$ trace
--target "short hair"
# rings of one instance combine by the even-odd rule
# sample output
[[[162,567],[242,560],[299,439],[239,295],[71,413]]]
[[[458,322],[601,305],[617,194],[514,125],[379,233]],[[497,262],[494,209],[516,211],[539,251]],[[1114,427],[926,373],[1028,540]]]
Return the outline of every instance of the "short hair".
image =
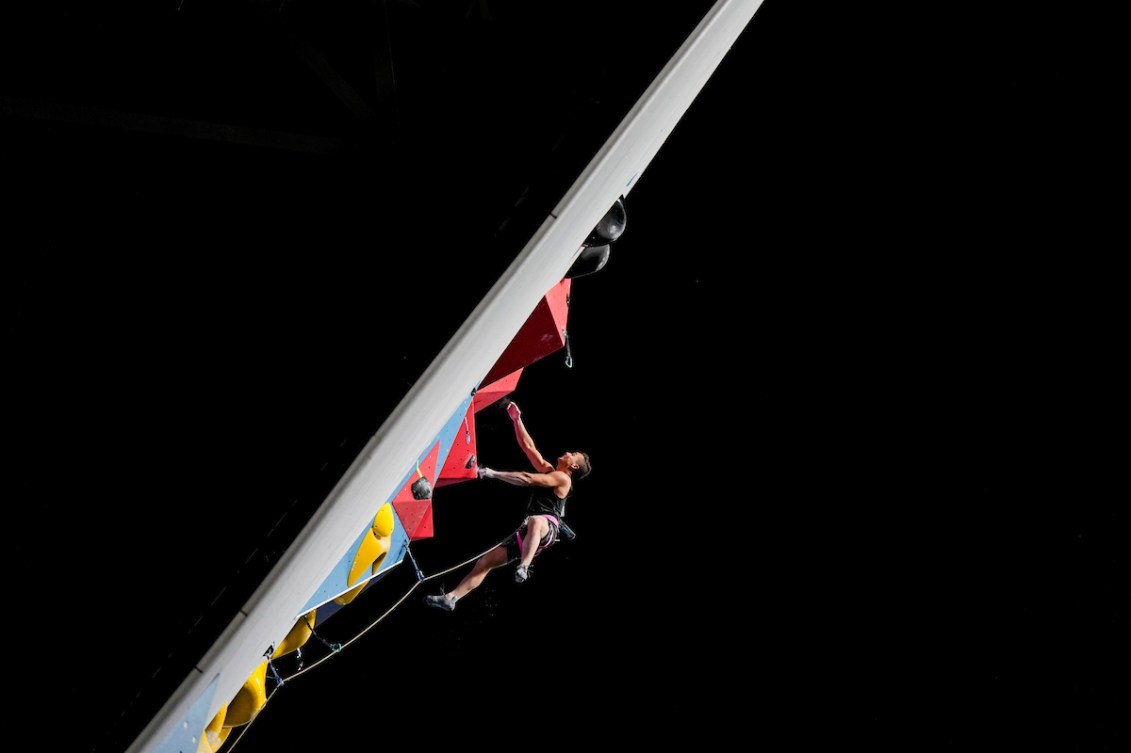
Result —
[[[578,464],[578,469],[575,475],[575,480],[582,480],[590,474],[592,469],[591,466],[590,456],[586,452],[581,452],[582,459]]]

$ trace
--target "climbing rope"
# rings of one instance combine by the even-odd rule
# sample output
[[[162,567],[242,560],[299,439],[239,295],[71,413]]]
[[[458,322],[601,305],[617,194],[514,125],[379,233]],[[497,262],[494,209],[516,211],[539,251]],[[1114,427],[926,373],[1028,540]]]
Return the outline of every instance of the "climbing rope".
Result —
[[[406,545],[406,551],[412,563],[418,580],[407,590],[403,596],[368,626],[352,638],[344,643],[336,644],[338,648],[310,665],[284,679],[290,681],[312,670],[349,646],[375,627],[402,603],[421,584],[447,574],[463,567],[477,560],[484,555],[504,543],[506,538],[491,547],[460,563],[431,575],[424,576],[412,555],[411,551]]]
[[[340,644],[338,651],[330,653],[308,666],[300,670],[287,678],[286,679],[290,681],[312,670],[321,664],[342,651],[379,623],[408,597],[419,584],[419,580],[392,606],[368,627],[356,636],[345,643]]]
[[[268,667],[276,684],[276,688],[284,686],[284,681],[275,666],[271,657],[274,647],[271,647],[264,655],[267,659]]]
[[[285,678],[280,677],[272,663],[268,660],[276,685],[266,697],[264,708],[266,708],[266,703],[285,683],[293,680],[318,666],[345,649],[375,627],[408,598],[419,585],[466,566],[504,543],[505,539],[497,544],[456,565],[428,576],[424,576],[407,545],[405,550],[415,570],[417,581],[405,593],[402,597],[368,626],[347,642],[340,644],[333,644],[314,633],[314,629],[304,615],[304,620],[311,631],[332,652],[312,664]],[[262,712],[242,727],[238,735],[227,749],[227,753],[232,753],[250,727],[262,714]]]
[[[227,753],[232,753],[238,745],[241,740],[251,726],[262,714],[259,714],[241,728],[240,732],[233,741],[231,746],[227,749]],[[267,695],[264,704],[264,709],[271,696],[272,698],[278,688],[277,687]]]
[[[428,581],[447,574],[453,571],[461,568],[477,560],[481,557],[504,543],[507,539],[503,539],[498,543],[461,563],[423,578],[417,583]]]

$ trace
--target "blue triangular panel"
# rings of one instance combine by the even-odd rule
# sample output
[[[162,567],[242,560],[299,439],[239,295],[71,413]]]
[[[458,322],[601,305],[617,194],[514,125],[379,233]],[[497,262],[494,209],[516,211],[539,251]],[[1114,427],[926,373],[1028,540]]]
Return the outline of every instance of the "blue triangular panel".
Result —
[[[187,714],[155,748],[155,753],[196,753],[201,735],[210,720],[208,713],[216,688],[219,677],[218,673],[205,689],[203,693],[194,701]]]
[[[319,606],[348,590],[347,579],[355,557],[368,527],[360,532],[350,548],[317,590],[310,598],[303,609],[302,613]],[[436,467],[438,474],[444,463],[454,441],[463,428],[463,421],[473,398],[469,395],[442,428],[438,437],[427,443],[422,451],[422,455],[426,455],[438,440],[440,444]],[[392,539],[390,551],[381,565],[379,572],[383,572],[403,559],[408,539],[403,526],[397,518]],[[396,487],[390,491],[389,495],[383,502],[392,502],[398,492],[415,474],[415,467],[408,470]]]

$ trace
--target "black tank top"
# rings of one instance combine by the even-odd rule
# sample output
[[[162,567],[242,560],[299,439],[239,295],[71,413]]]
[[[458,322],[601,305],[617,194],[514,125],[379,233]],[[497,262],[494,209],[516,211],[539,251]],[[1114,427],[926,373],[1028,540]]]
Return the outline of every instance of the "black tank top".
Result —
[[[554,489],[545,487],[536,487],[532,492],[527,507],[527,515],[536,515],[549,514],[561,519],[565,517],[566,502],[572,494],[572,488],[564,500],[555,494]]]

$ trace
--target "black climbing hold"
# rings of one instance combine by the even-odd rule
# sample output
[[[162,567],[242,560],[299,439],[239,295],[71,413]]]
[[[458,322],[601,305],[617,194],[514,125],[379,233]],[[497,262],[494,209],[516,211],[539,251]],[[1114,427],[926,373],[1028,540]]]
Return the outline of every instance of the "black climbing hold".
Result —
[[[425,500],[432,498],[432,490],[430,484],[426,478],[420,476],[411,486],[411,491],[415,500]]]
[[[618,198],[613,205],[597,224],[584,244],[597,246],[616,241],[624,232],[627,219],[623,198]]]
[[[610,246],[606,244],[601,246],[588,246],[583,248],[581,253],[565,275],[566,279],[573,279],[599,271],[606,265],[610,254]]]

